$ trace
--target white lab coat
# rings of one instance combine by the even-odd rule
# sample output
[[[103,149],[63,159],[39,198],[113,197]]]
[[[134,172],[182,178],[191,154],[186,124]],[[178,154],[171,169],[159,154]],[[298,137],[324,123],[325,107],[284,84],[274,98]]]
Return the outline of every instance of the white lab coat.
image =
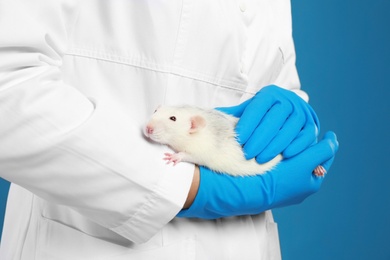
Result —
[[[277,229],[270,212],[254,216],[246,216],[215,220],[183,219],[175,218],[186,198],[193,175],[193,164],[181,163],[174,167],[165,165],[162,156],[168,148],[148,142],[142,135],[142,128],[147,118],[159,104],[189,104],[207,107],[234,105],[250,97],[263,86],[274,84],[293,90],[306,99],[306,94],[299,89],[299,82],[295,67],[295,56],[291,33],[290,2],[285,0],[234,1],[147,0],[86,1],[1,0],[0,8],[0,176],[14,183],[10,190],[0,254],[1,260],[110,259],[280,259],[280,253]]]

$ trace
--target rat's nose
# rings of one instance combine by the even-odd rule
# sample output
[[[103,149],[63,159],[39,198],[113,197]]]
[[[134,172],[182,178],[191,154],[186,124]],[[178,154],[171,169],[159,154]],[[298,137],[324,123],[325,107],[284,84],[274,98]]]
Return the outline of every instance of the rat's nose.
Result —
[[[154,130],[153,127],[148,125],[147,127],[146,125],[146,133],[150,135],[151,133],[152,135]]]

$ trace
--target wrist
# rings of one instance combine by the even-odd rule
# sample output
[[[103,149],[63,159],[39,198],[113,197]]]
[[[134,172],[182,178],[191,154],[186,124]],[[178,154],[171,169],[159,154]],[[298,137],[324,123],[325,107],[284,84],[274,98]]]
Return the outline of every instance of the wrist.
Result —
[[[186,200],[183,206],[183,209],[188,209],[192,204],[195,199],[196,196],[199,188],[200,178],[199,167],[197,166],[195,166],[194,173],[191,186]]]

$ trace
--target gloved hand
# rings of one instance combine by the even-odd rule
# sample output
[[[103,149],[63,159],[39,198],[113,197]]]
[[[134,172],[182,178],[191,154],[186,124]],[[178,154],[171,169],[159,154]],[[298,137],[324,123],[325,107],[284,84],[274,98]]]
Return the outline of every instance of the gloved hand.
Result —
[[[240,118],[236,127],[239,142],[243,147],[247,159],[256,158],[257,162],[264,163],[270,160],[280,153],[286,158],[293,157],[311,145],[316,141],[320,126],[317,116],[310,105],[293,92],[276,86],[268,86],[261,89],[254,97],[239,105],[234,107],[216,108],[219,110],[226,113]]]
[[[215,173],[205,167],[200,167],[200,183],[197,195],[193,203],[189,209],[183,210],[178,214],[178,217],[193,217],[205,219],[213,219],[232,216],[257,214],[273,208],[295,204],[301,202],[310,195],[318,191],[323,181],[324,177],[317,177],[311,173],[317,165],[321,165],[328,171],[334,159],[335,154],[338,149],[338,144],[336,136],[333,132],[328,132],[320,142],[313,145],[306,150],[294,157],[282,161],[272,170],[262,175],[239,177]]]

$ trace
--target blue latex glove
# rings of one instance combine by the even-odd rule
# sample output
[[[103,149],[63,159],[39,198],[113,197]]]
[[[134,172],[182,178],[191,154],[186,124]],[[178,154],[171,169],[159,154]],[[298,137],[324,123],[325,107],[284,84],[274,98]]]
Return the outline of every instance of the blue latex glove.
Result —
[[[263,88],[252,98],[237,106],[216,109],[240,118],[236,127],[239,142],[243,147],[246,158],[249,159],[255,158],[260,163],[265,163],[281,153],[284,158],[289,158],[298,154],[316,141],[320,126],[317,116],[310,105],[293,92],[276,86],[268,86]]]
[[[323,177],[317,177],[311,173],[317,165],[321,165],[328,171],[334,159],[335,154],[338,149],[338,144],[336,136],[333,132],[328,132],[320,142],[311,146],[306,150],[294,157],[282,161],[272,170],[262,175],[242,177],[235,177],[227,175],[215,173],[204,167],[200,167],[200,185],[195,200],[189,209],[183,210],[178,214],[178,217],[187,217],[207,219],[214,219],[224,217],[243,215],[252,215],[260,213],[273,208],[295,204],[301,202],[310,195],[318,191],[324,179]]]

